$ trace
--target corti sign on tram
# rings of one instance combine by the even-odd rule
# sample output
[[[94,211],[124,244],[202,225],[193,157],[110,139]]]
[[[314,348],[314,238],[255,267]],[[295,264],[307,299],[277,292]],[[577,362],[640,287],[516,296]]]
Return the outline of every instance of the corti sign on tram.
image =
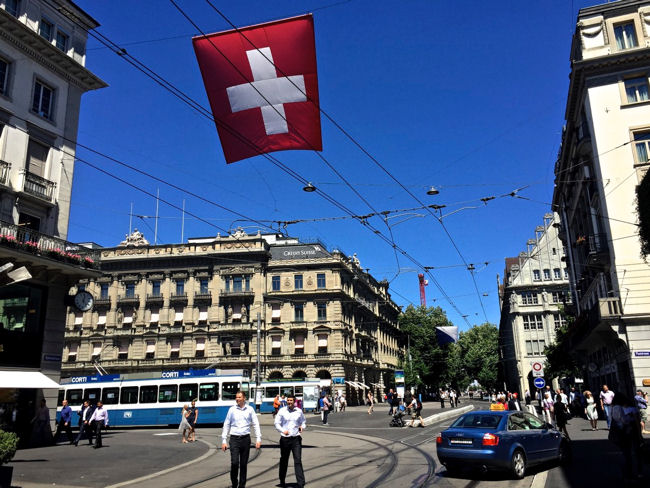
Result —
[[[543,377],[544,375],[543,363],[540,361],[532,361],[531,363],[532,373],[533,377]]]

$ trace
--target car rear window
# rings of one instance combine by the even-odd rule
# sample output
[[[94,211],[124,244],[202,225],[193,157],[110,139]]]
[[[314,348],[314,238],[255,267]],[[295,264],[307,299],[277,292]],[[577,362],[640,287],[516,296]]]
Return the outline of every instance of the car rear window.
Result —
[[[489,429],[497,427],[502,417],[499,415],[469,413],[457,419],[451,426],[453,428],[476,428]]]

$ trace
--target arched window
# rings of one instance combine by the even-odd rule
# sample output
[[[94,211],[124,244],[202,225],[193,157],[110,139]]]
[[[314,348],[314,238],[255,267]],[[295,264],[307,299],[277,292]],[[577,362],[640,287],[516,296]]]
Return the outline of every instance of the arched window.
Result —
[[[306,372],[300,370],[293,372],[292,378],[297,379],[303,380],[307,378],[307,376]]]
[[[316,373],[316,377],[320,379],[331,379],[331,375],[329,371],[327,370],[321,370]]]
[[[269,380],[276,380],[283,379],[284,377],[282,372],[280,371],[274,371],[270,373],[268,377]]]

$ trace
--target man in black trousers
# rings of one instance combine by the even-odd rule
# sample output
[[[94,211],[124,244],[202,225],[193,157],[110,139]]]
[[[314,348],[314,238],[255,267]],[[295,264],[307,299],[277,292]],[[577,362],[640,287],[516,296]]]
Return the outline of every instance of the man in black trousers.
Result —
[[[289,455],[293,453],[294,463],[294,468],[298,486],[303,488],[305,484],[305,478],[301,460],[302,442],[301,434],[306,427],[306,420],[301,409],[295,407],[295,396],[291,395],[287,397],[287,406],[280,409],[275,418],[274,426],[281,433],[280,446],[280,458],[279,473],[280,487],[285,488],[286,474],[288,466]]]
[[[90,419],[94,411],[94,407],[90,405],[86,399],[83,404],[82,409],[78,412],[79,418],[79,432],[74,442],[75,446],[77,446],[83,435],[85,433],[88,439],[90,445],[92,445],[92,431],[90,423]]]
[[[251,406],[246,404],[246,397],[244,392],[240,391],[235,395],[236,405],[230,407],[223,425],[222,438],[222,450],[225,452],[228,448],[227,438],[230,433],[231,467],[231,475],[232,488],[245,488],[247,477],[247,465],[249,457],[251,440],[250,435],[251,426],[253,426],[256,434],[256,449],[261,448],[261,432],[256,412]]]

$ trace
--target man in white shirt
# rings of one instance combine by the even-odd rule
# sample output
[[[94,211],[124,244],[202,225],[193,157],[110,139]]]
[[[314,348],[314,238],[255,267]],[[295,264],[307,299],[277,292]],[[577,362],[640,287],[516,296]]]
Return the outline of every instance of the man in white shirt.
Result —
[[[250,434],[251,426],[254,428],[256,437],[256,449],[261,448],[261,432],[259,423],[256,412],[251,406],[246,404],[246,396],[244,392],[238,391],[235,398],[236,402],[235,406],[230,407],[223,425],[222,438],[222,449],[225,453],[228,447],[227,438],[230,433],[231,467],[231,471],[230,475],[233,488],[245,488],[247,477],[247,464],[249,459],[250,449]]]
[[[295,396],[292,395],[287,398],[287,406],[280,409],[275,418],[274,426],[281,433],[280,446],[280,452],[281,456],[280,460],[279,473],[280,486],[284,488],[286,486],[285,481],[290,452],[293,454],[294,462],[294,468],[298,486],[303,488],[305,484],[305,479],[301,459],[302,441],[301,434],[306,427],[306,420],[301,409],[295,407]]]
[[[103,407],[103,403],[100,401],[98,401],[96,407],[89,420],[89,423],[95,422],[95,433],[96,439],[95,444],[93,448],[97,449],[102,447],[102,438],[101,433],[102,429],[108,427],[109,421],[108,412]]]

